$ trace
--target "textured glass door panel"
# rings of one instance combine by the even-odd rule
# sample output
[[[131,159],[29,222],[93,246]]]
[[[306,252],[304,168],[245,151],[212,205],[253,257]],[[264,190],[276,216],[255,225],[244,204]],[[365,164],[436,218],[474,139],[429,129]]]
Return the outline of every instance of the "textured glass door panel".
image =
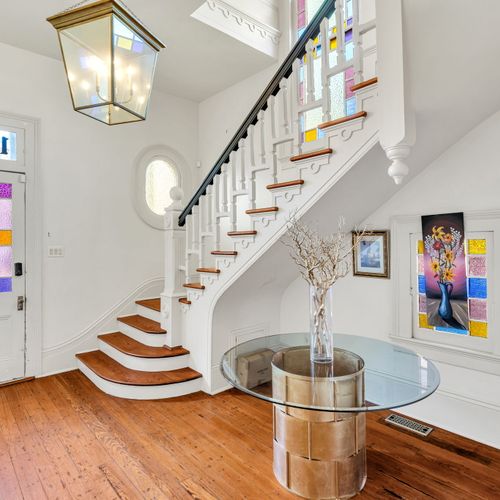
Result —
[[[17,159],[16,146],[17,140],[16,142],[17,136],[15,132],[0,130],[0,160],[5,160],[14,161]]]
[[[8,199],[0,199],[0,230],[12,230],[12,200]]]

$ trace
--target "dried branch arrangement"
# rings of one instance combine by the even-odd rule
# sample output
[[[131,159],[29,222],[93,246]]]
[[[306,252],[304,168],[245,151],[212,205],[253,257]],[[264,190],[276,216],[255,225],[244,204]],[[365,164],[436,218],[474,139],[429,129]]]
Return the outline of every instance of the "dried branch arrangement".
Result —
[[[350,233],[345,232],[345,220],[341,217],[338,221],[337,232],[331,235],[323,236],[313,229],[292,216],[289,220],[287,235],[282,240],[283,244],[288,247],[292,260],[296,263],[303,278],[312,286],[327,290],[339,279],[346,276],[349,272],[352,261],[351,257],[353,246]],[[356,233],[355,241],[364,234],[364,230]]]

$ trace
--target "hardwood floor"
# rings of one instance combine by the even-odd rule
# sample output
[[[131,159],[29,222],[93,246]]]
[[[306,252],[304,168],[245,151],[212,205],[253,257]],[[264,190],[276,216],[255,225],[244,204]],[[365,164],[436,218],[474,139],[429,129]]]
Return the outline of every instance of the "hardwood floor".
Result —
[[[172,400],[154,401],[131,401],[111,397],[101,392],[78,371],[45,378],[0,389],[0,499],[130,499],[241,499],[296,498],[277,485],[272,472],[272,432],[271,405],[244,395],[234,390],[212,397],[200,393]],[[500,451],[437,429],[427,440],[392,428],[382,423],[383,413],[368,417],[368,482],[359,499],[500,499]]]

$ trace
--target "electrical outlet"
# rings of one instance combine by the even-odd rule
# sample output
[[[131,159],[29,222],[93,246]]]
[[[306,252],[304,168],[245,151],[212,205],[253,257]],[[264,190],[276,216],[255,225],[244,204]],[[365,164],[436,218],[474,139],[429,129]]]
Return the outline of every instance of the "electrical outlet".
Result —
[[[62,246],[49,246],[48,249],[48,257],[63,257],[64,255],[64,250]]]

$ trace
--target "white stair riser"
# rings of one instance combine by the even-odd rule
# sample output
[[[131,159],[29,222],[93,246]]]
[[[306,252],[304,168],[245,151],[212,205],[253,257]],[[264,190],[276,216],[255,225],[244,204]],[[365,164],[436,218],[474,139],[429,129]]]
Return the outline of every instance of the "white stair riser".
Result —
[[[125,324],[121,322],[118,322],[118,327],[121,332],[137,341],[149,346],[156,347],[161,347],[166,345],[166,334],[149,334],[130,326]]]
[[[182,396],[200,391],[202,379],[200,378],[193,380],[172,384],[157,386],[142,386],[118,384],[113,382],[108,381],[102,378],[89,369],[85,364],[78,360],[78,367],[82,372],[88,378],[100,389],[104,392],[115,397],[138,400],[146,400],[163,399]]]
[[[99,340],[99,349],[113,359],[122,365],[130,369],[149,372],[173,370],[188,367],[190,362],[189,354],[179,356],[175,356],[167,358],[142,358],[126,354],[118,350],[101,340]]]
[[[152,309],[143,306],[137,305],[137,314],[157,322],[161,322],[161,313]]]

